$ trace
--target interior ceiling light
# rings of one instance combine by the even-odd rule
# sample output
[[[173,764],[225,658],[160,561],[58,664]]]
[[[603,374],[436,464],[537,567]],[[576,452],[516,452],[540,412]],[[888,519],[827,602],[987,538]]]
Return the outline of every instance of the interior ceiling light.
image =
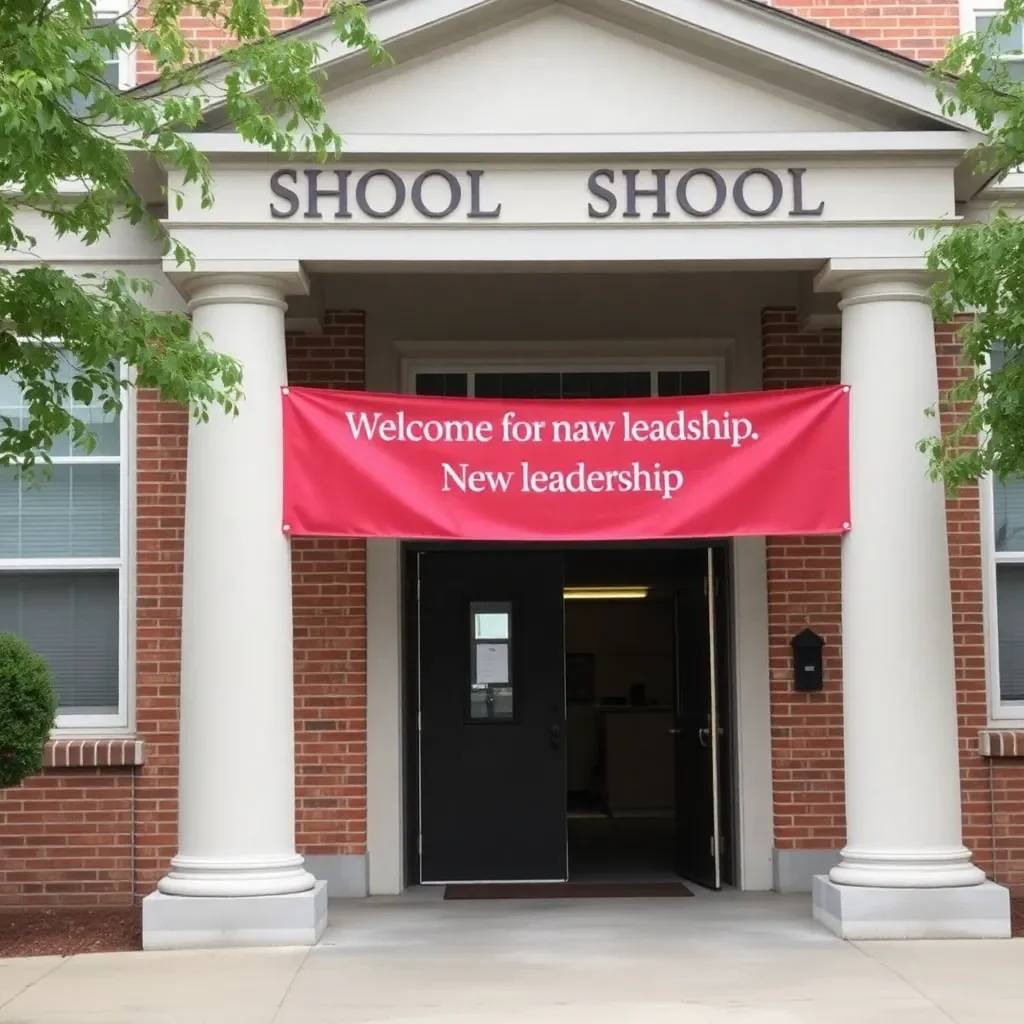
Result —
[[[563,597],[567,600],[578,600],[582,599],[601,600],[643,599],[647,597],[650,588],[645,586],[631,586],[627,587],[568,587],[563,590]]]

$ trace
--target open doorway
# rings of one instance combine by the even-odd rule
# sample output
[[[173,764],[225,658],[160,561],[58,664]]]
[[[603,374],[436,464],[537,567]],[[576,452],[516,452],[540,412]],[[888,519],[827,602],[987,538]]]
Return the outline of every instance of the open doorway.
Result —
[[[675,646],[675,612],[672,594],[645,586],[567,587],[565,591],[566,685],[567,831],[570,880],[615,880],[640,876],[651,879],[675,875],[675,837],[676,821],[674,739],[676,693]]]
[[[726,547],[642,545],[627,547],[598,546],[569,548],[564,554],[567,744],[567,835],[570,878],[582,881],[663,880],[680,876],[715,888],[732,883],[731,702],[730,642]],[[712,717],[718,730],[713,752],[708,725]]]
[[[425,883],[663,881],[679,877],[715,888],[732,882],[731,724],[726,544],[551,545],[429,545],[408,549],[406,663],[410,745],[408,819],[415,824],[409,849],[410,881]]]

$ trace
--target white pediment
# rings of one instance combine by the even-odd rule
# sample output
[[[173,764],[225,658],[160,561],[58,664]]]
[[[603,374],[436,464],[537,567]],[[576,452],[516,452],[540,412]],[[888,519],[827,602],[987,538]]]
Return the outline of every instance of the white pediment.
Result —
[[[743,74],[742,69],[722,66],[705,54],[687,52],[557,4],[531,15],[430,52],[340,88],[329,97],[328,119],[343,134],[476,135],[521,134],[744,132],[828,132],[872,129],[881,125],[837,111]]]

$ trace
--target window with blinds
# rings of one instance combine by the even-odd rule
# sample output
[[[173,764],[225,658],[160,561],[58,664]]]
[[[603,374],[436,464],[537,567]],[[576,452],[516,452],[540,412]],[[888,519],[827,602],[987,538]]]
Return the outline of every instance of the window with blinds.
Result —
[[[75,448],[70,437],[62,437],[52,449],[49,477],[39,472],[32,481],[20,479],[11,467],[0,467],[0,630],[21,635],[48,663],[59,700],[59,725],[122,725],[124,710],[122,706],[121,603],[123,564],[123,494],[122,425],[118,416],[105,414],[99,402],[89,406],[74,405],[73,413],[90,424],[98,442],[90,453]],[[17,426],[25,425],[27,414],[19,387],[13,379],[0,377],[0,414]]]
[[[999,694],[1001,702],[1024,702],[1024,564],[996,564],[996,587],[999,675]]]
[[[4,572],[0,580],[0,629],[21,635],[48,663],[59,698],[61,713],[68,714],[110,715],[118,712],[119,614],[119,582],[117,570]]]
[[[991,481],[995,570],[995,589],[999,671],[999,698],[1001,702],[1024,702],[1024,480]]]
[[[990,503],[992,518],[992,555],[995,561],[996,647],[998,662],[998,701],[1000,705],[1020,705],[1019,713],[1024,714],[1024,480],[1011,478],[1003,482],[994,479],[990,483]],[[1004,364],[1005,354],[1002,346],[991,350],[991,367],[998,370]]]

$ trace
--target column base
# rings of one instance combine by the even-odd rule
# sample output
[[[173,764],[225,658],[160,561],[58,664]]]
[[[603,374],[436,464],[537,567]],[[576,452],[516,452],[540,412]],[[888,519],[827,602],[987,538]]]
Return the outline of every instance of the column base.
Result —
[[[812,900],[813,918],[844,940],[1002,938],[1010,938],[1010,895],[1006,888],[990,881],[978,885],[941,888],[884,888],[838,885],[826,875],[817,875],[813,879]]]
[[[829,879],[841,886],[861,886],[871,888],[929,888],[976,887],[985,881],[985,873],[972,862],[972,854],[964,845],[936,850],[918,850],[896,854],[892,850],[874,851],[845,846],[842,850],[840,862],[829,871]]]
[[[228,897],[174,896],[156,891],[143,899],[143,949],[150,950],[192,949],[253,946],[316,945],[326,928],[328,903],[326,882],[319,880],[311,890],[285,895]]]
[[[157,887],[161,893],[172,896],[230,898],[252,896],[266,896],[299,893],[313,888],[316,879],[303,867],[304,859],[300,854],[293,853],[275,858],[262,857],[251,861],[190,857],[178,855],[171,859],[170,872],[159,880]]]

